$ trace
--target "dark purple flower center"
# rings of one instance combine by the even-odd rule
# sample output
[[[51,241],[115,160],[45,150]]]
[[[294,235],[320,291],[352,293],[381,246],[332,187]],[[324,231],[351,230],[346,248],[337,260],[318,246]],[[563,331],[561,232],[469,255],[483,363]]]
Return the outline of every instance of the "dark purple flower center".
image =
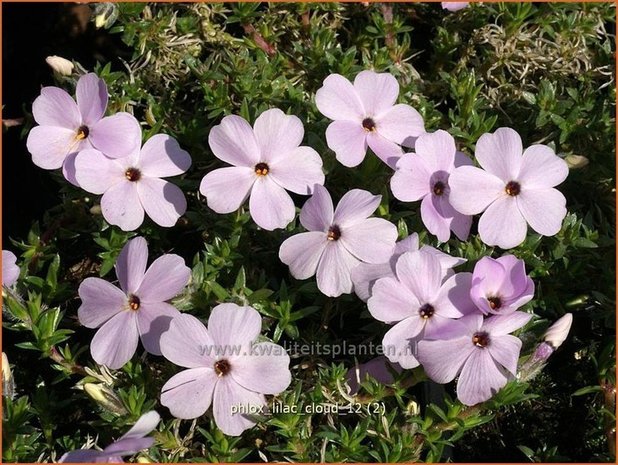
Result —
[[[435,311],[434,307],[430,304],[424,304],[424,305],[420,307],[419,312],[420,317],[424,319],[428,319],[432,317],[435,312]]]
[[[472,339],[472,343],[476,346],[480,348],[484,348],[488,346],[490,342],[489,334],[486,332],[478,332],[473,335]]]
[[[228,360],[224,359],[215,362],[214,367],[215,372],[219,378],[227,375],[230,371],[231,370],[231,366]]]
[[[336,225],[332,225],[329,229],[327,235],[327,239],[330,241],[337,241],[341,236],[341,232],[340,228]]]
[[[125,177],[131,182],[135,182],[139,180],[141,177],[141,171],[136,168],[128,168],[125,173]]]
[[[364,129],[368,132],[372,132],[376,130],[376,125],[373,119],[371,118],[366,118],[362,121],[362,125]]]
[[[265,163],[262,162],[255,165],[255,173],[259,176],[266,176],[269,172],[269,166]]]
[[[441,181],[439,181],[435,183],[433,187],[433,193],[438,196],[439,196],[443,195],[446,187],[444,183]]]
[[[89,135],[89,129],[87,126],[83,125],[78,128],[76,138],[78,140],[82,140],[88,137]]]
[[[501,308],[502,304],[500,297],[496,296],[492,297],[488,297],[487,300],[491,309],[496,310]]]
[[[519,183],[515,181],[511,181],[506,184],[505,188],[505,192],[509,195],[512,196],[518,196],[521,190],[521,187]]]
[[[128,300],[129,308],[134,311],[135,311],[139,310],[141,302],[138,296],[131,294],[130,293]]]

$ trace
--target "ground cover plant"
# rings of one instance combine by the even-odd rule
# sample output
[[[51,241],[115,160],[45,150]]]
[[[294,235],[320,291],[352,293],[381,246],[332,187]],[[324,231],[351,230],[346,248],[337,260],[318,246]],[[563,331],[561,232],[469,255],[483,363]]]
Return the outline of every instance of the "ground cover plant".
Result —
[[[115,41],[116,58],[83,63],[71,56],[48,58],[49,74],[16,114],[5,115],[5,137],[20,136],[15,155],[49,184],[29,183],[32,198],[45,196],[44,186],[54,185],[44,215],[24,202],[19,216],[28,226],[23,233],[5,212],[3,220],[3,457],[5,461],[304,462],[495,461],[613,461],[615,457],[615,155],[614,6],[609,3],[495,3],[444,5],[437,3],[278,3],[148,4],[84,4],[88,27]],[[19,171],[9,162],[3,172],[5,206]],[[5,94],[13,85],[5,65]]]

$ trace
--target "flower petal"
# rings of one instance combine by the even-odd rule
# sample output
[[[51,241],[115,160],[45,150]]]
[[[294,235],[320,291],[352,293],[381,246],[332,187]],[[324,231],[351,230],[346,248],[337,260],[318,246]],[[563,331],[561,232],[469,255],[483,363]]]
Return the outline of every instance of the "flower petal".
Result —
[[[376,132],[370,132],[367,136],[367,143],[374,153],[379,158],[391,168],[395,169],[398,161],[403,154],[402,148],[394,142],[392,142]]]
[[[482,135],[478,140],[476,145],[475,156],[481,167],[502,180],[506,182],[516,179],[520,171],[523,150],[521,138],[517,132],[510,128],[499,128],[493,133],[487,133]]]
[[[246,411],[257,410],[266,405],[266,403],[263,395],[246,389],[238,384],[232,377],[228,376],[219,379],[216,385],[214,393],[213,412],[216,424],[221,431],[226,434],[232,436],[238,436],[244,431],[254,426],[256,422],[252,420],[250,416],[242,413],[242,410]],[[234,409],[240,409],[241,412],[234,413]]]
[[[285,228],[289,223],[293,221],[296,213],[295,205],[287,192],[274,181],[267,176],[258,176],[252,189],[249,202],[251,216],[257,225],[269,231],[280,228]]]
[[[279,185],[285,189],[301,195],[308,195],[313,192],[314,184],[323,185],[325,180],[325,176],[322,170],[322,160],[318,153],[312,148],[303,146],[295,148],[285,156],[278,157],[275,161],[269,164],[269,176]]]
[[[290,272],[294,278],[302,280],[315,275],[319,261],[326,246],[327,242],[326,236],[323,232],[311,231],[292,236],[284,241],[280,247],[279,256],[280,260],[285,264],[289,266]]]
[[[89,73],[79,78],[76,88],[76,99],[83,123],[88,126],[93,125],[103,117],[107,108],[108,98],[107,87],[104,80],[100,79],[95,73]]]
[[[226,167],[209,172],[202,180],[200,186],[200,193],[206,197],[208,207],[218,213],[229,213],[238,210],[250,194],[251,189],[257,178],[253,169],[245,167]]]
[[[447,279],[441,287],[435,300],[434,301],[435,311],[438,315],[449,318],[458,318],[464,315],[477,311],[476,307],[470,296],[470,291],[472,279],[472,273],[465,272],[454,275]]]
[[[331,74],[325,79],[321,88],[317,90],[315,97],[315,102],[318,109],[323,115],[333,120],[343,120],[361,122],[365,116],[365,110],[356,89],[348,79],[338,74]]]
[[[89,277],[84,280],[79,286],[78,293],[82,303],[78,310],[78,317],[81,324],[89,328],[97,328],[107,321],[115,315],[123,310],[127,303],[127,297],[120,289],[105,280],[97,278]]]
[[[498,246],[504,249],[514,248],[525,240],[527,232],[527,226],[526,221],[518,208],[517,202],[515,198],[510,196],[504,195],[491,204],[483,214],[480,219],[478,227],[481,240],[486,244],[492,246]]]
[[[366,70],[359,73],[354,80],[354,87],[364,107],[366,116],[375,117],[380,115],[392,107],[396,102],[399,92],[399,85],[395,77],[388,73],[377,73],[373,71]]]
[[[260,162],[261,154],[254,132],[248,122],[239,116],[230,115],[223,118],[220,124],[213,127],[209,133],[208,142],[211,149],[215,156],[221,160],[235,166],[240,166],[254,168],[255,165]]]
[[[457,395],[459,400],[464,404],[470,406],[483,402],[489,399],[499,391],[507,383],[507,376],[498,368],[489,351],[482,349],[475,349],[466,361],[462,369],[457,385]]]
[[[116,261],[115,268],[116,274],[119,280],[120,285],[126,294],[135,293],[139,287],[143,279],[147,265],[148,255],[148,246],[146,240],[142,237],[135,237],[127,242],[121,251]]]
[[[341,227],[352,226],[364,220],[373,214],[380,204],[382,197],[381,195],[374,195],[365,190],[357,189],[352,189],[342,196],[336,208],[334,214],[333,222]]]
[[[99,364],[104,365],[111,369],[118,369],[125,365],[133,356],[137,348],[139,337],[137,325],[137,317],[134,312],[127,310],[119,313],[103,324],[92,339],[90,347],[91,354],[94,360]]]
[[[191,165],[191,158],[188,152],[180,148],[178,142],[173,138],[164,134],[158,134],[149,138],[143,146],[140,152],[139,159],[139,167],[142,173],[149,177],[159,177],[157,178],[179,175],[188,170]]]
[[[175,254],[165,254],[156,259],[150,266],[146,272],[136,293],[142,302],[147,303],[152,303],[163,302],[171,299],[180,293],[188,283],[191,275],[191,270],[187,267],[183,258]]]
[[[427,376],[437,383],[444,384],[453,380],[457,375],[468,358],[475,349],[471,341],[470,337],[466,336],[446,341],[442,340],[437,340],[433,341],[425,340],[419,341],[417,351],[417,356],[424,369]]]
[[[542,188],[544,189],[526,190],[522,190],[520,194],[516,197],[519,210],[525,219],[536,232],[545,236],[552,236],[556,234],[561,230],[563,221],[567,213],[566,206],[566,200],[562,193],[555,189],[551,188]]]
[[[268,342],[262,342],[252,346],[251,354],[246,356],[239,357],[234,360],[230,374],[235,381],[246,389],[264,394],[270,394],[275,395],[280,393],[288,387],[291,381],[291,374],[289,368],[290,358],[285,349],[279,345]]]
[[[522,345],[522,341],[516,337],[511,335],[504,335],[499,337],[495,337],[491,339],[487,349],[493,358],[505,368],[515,377],[520,352]]]
[[[282,158],[286,157],[300,145],[304,136],[304,130],[302,122],[298,117],[291,115],[287,115],[279,109],[275,108],[263,112],[256,119],[254,125],[254,131],[256,139],[261,151],[261,157],[260,161],[270,163],[275,162]]]
[[[415,147],[415,140],[425,131],[423,117],[412,107],[405,104],[398,104],[389,108],[384,112],[376,117],[376,124],[378,133],[385,138],[397,144],[409,147]]]
[[[220,304],[213,308],[208,321],[208,331],[214,341],[218,346],[227,350],[233,350],[241,346],[246,347],[257,339],[261,331],[262,319],[260,315],[254,308],[247,306],[240,306],[230,303]]]
[[[194,316],[181,313],[170,322],[169,328],[166,332],[162,334],[160,341],[160,348],[163,356],[168,360],[176,365],[188,368],[207,367],[212,367],[216,359],[214,351],[216,349],[214,340],[207,330],[204,324]]]
[[[168,329],[173,318],[181,314],[176,308],[169,304],[164,302],[157,303],[142,303],[137,313],[137,321],[140,338],[145,350],[154,355],[162,355],[160,344],[161,337]]]
[[[395,243],[398,235],[396,226],[385,219],[377,218],[369,218],[350,226],[341,228],[341,236],[339,240],[347,250],[360,260],[364,262],[377,264],[386,262],[393,254],[395,247]]]
[[[410,317],[418,316],[418,312],[420,304],[416,296],[405,286],[396,279],[392,277],[387,277],[377,280],[373,286],[371,295],[367,302],[369,311],[375,319],[388,323],[401,321]]]
[[[443,130],[438,130],[432,133],[424,133],[419,136],[415,144],[415,153],[425,161],[430,172],[443,171],[449,174],[453,168],[456,150],[455,140],[449,133]]]
[[[40,96],[35,99],[32,106],[32,110],[35,121],[40,125],[58,127],[70,129],[75,136],[77,128],[81,125],[81,116],[77,105],[71,96],[65,91],[57,87],[42,87]]]
[[[123,231],[131,231],[136,229],[142,224],[144,217],[144,211],[135,184],[128,181],[121,181],[109,188],[105,193],[101,199],[101,205],[102,213],[106,221],[111,224],[119,226]]]
[[[416,356],[416,344],[419,336],[423,329],[424,321],[417,315],[405,319],[393,326],[384,336],[382,343],[384,353],[391,362],[398,363],[405,369],[409,369],[414,368],[420,364]]]
[[[20,268],[16,264],[17,257],[10,251],[2,250],[2,285],[8,287],[12,286],[18,279],[20,274]]]
[[[74,130],[59,127],[47,126],[36,126],[30,130],[26,144],[28,150],[31,154],[33,163],[41,168],[49,170],[60,168],[68,155],[78,148],[79,143],[76,139],[76,134]]]
[[[157,178],[144,177],[137,183],[137,191],[141,202],[144,209],[150,218],[156,223],[161,226],[170,227],[174,226],[180,217],[186,212],[187,206],[187,201],[181,189],[177,186],[167,181]]]
[[[352,269],[351,276],[354,287],[354,291],[360,299],[366,302],[372,296],[374,284],[381,278],[390,277],[394,277],[394,273],[392,272],[390,263],[372,264],[362,263]]]
[[[81,449],[67,452],[59,459],[58,463],[96,463],[107,462],[108,456],[105,452],[91,449]]]
[[[212,403],[214,391],[219,379],[212,368],[199,367],[182,371],[168,380],[162,388],[161,397],[161,404],[167,407],[174,417],[182,419],[191,419],[196,418],[204,414],[208,409]]]
[[[114,158],[122,158],[138,151],[141,144],[141,128],[138,121],[133,115],[124,112],[120,112],[110,116],[103,118],[91,127],[88,138],[94,147],[102,152],[109,157]]]
[[[430,183],[431,175],[425,161],[416,154],[405,154],[400,159],[397,165],[398,170],[396,171],[391,179],[391,189],[394,195],[398,200],[406,202],[413,202],[421,199],[430,193]]]
[[[550,188],[562,183],[567,178],[569,170],[567,164],[562,158],[558,157],[550,147],[543,145],[532,145],[524,151],[518,178],[517,178],[526,189],[537,188]]]
[[[509,334],[526,325],[532,317],[532,315],[524,312],[517,311],[506,315],[498,315],[490,317],[484,320],[482,329],[488,331],[490,335],[501,336]]]
[[[313,194],[310,199],[306,201],[301,210],[300,215],[300,222],[308,231],[319,231],[326,232],[332,224],[334,216],[332,198],[326,189],[322,184],[314,186]]]
[[[451,233],[450,228],[451,219],[444,216],[440,208],[440,198],[431,194],[424,197],[421,203],[421,216],[423,223],[429,232],[437,237],[440,242],[447,242],[450,238]]]
[[[150,448],[154,444],[155,440],[154,438],[145,438],[134,438],[120,439],[104,449],[104,452],[107,456],[106,463],[122,463],[121,457],[123,456],[136,454],[142,450]]]
[[[143,438],[154,430],[155,430],[160,421],[160,416],[157,412],[153,410],[146,413],[141,416],[131,429],[120,438],[120,440],[126,439],[139,438]]]
[[[498,198],[505,195],[505,186],[504,182],[495,176],[475,167],[469,166],[462,166],[452,171],[449,177],[448,182],[450,189],[449,200],[451,205],[459,212],[466,215],[472,215],[480,213],[483,211]]]
[[[324,294],[331,297],[336,297],[344,293],[348,294],[352,292],[353,288],[351,277],[351,270],[361,262],[347,251],[339,241],[331,241],[327,243],[317,268],[317,285],[319,290]]]
[[[125,179],[124,170],[113,160],[107,157],[99,151],[94,149],[87,149],[79,152],[75,158],[75,177],[80,187],[88,192],[95,194],[103,194],[112,186]]]
[[[419,251],[403,253],[397,261],[396,268],[396,273],[400,282],[410,289],[421,305],[427,303],[431,303],[436,297],[441,286],[442,276],[442,270],[439,260],[432,254]]]
[[[360,123],[355,121],[339,120],[330,124],[327,128],[325,134],[328,147],[335,152],[336,158],[340,163],[347,167],[354,167],[360,164],[363,160],[366,154],[368,145],[367,142],[367,133]]]

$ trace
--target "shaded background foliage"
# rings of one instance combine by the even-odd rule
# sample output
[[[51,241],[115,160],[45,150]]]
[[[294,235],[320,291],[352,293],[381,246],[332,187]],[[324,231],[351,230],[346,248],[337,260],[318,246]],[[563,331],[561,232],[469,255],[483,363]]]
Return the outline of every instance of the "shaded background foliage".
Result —
[[[5,461],[55,460],[65,451],[82,446],[88,434],[104,445],[119,435],[143,413],[154,406],[165,417],[149,458],[160,461],[241,460],[356,461],[451,460],[460,461],[610,461],[615,439],[615,263],[615,10],[611,3],[565,4],[483,4],[449,15],[436,4],[231,4],[3,5],[3,119],[25,118],[22,124],[3,128],[3,247],[21,252],[22,281],[17,288],[23,300],[8,295],[3,314],[3,347],[14,370],[16,397],[4,397],[3,452]],[[479,135],[505,125],[517,129],[526,144],[548,143],[565,156],[584,155],[589,165],[573,170],[562,188],[570,213],[556,238],[531,237],[513,252],[525,261],[537,285],[537,297],[527,306],[542,318],[523,335],[525,354],[549,323],[568,311],[575,313],[571,337],[524,393],[513,385],[482,409],[470,412],[451,402],[453,386],[446,386],[447,404],[432,399],[420,383],[420,370],[402,376],[394,390],[367,383],[360,400],[385,402],[385,413],[296,415],[278,414],[240,438],[225,438],[207,417],[197,423],[176,421],[157,403],[160,386],[177,370],[159,357],[137,356],[113,378],[94,367],[87,348],[93,332],[78,326],[76,288],[86,276],[102,275],[113,281],[112,262],[130,235],[104,225],[96,198],[33,166],[22,139],[33,123],[29,109],[41,86],[57,83],[43,59],[50,54],[62,55],[96,71],[109,83],[111,111],[131,110],[144,123],[145,137],[162,131],[173,135],[194,159],[189,174],[175,181],[188,193],[189,211],[173,229],[161,229],[146,221],[139,231],[150,243],[152,257],[173,250],[194,267],[192,285],[175,302],[178,307],[205,319],[213,304],[223,300],[252,303],[266,319],[264,334],[281,343],[379,343],[386,328],[370,318],[365,306],[352,295],[330,300],[318,292],[313,281],[293,281],[275,253],[281,242],[300,226],[270,233],[256,229],[246,212],[216,216],[197,194],[197,184],[206,172],[221,165],[206,145],[208,132],[225,114],[236,113],[251,121],[271,106],[299,116],[306,126],[305,141],[323,156],[329,190],[336,199],[353,187],[384,195],[379,214],[398,224],[401,236],[423,231],[417,204],[398,203],[388,192],[389,169],[372,156],[354,170],[339,165],[323,140],[327,122],[316,110],[312,97],[328,74],[335,72],[351,77],[364,68],[392,72],[401,84],[400,99],[422,112],[428,130],[446,129],[458,139],[461,149],[470,154]],[[308,356],[293,358],[293,383],[280,400],[289,403],[347,403],[339,388],[348,368],[370,356]],[[441,250],[470,259],[466,272],[480,256],[494,252],[473,236],[467,244],[451,239]],[[81,388],[86,381],[108,390],[106,399],[89,397]],[[73,80],[59,77],[59,84],[71,91]],[[436,246],[435,239],[421,233],[422,241]]]

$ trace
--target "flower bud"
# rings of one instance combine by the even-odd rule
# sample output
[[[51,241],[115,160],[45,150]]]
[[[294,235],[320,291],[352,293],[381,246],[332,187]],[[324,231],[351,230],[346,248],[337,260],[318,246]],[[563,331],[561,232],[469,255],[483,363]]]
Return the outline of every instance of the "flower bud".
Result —
[[[584,167],[589,164],[589,159],[583,156],[572,154],[565,157],[565,161],[570,169],[579,169]]]
[[[96,402],[105,409],[117,414],[127,414],[126,410],[122,402],[113,390],[106,386],[101,384],[87,383],[83,386],[86,393]]]
[[[554,350],[558,348],[566,339],[570,330],[572,324],[573,318],[572,313],[567,313],[556,321],[546,332],[544,336],[544,340],[551,345]]]
[[[52,70],[60,75],[66,76],[70,76],[73,72],[74,66],[72,62],[62,57],[53,55],[54,56],[48,56],[45,60],[48,65],[52,68]]]

